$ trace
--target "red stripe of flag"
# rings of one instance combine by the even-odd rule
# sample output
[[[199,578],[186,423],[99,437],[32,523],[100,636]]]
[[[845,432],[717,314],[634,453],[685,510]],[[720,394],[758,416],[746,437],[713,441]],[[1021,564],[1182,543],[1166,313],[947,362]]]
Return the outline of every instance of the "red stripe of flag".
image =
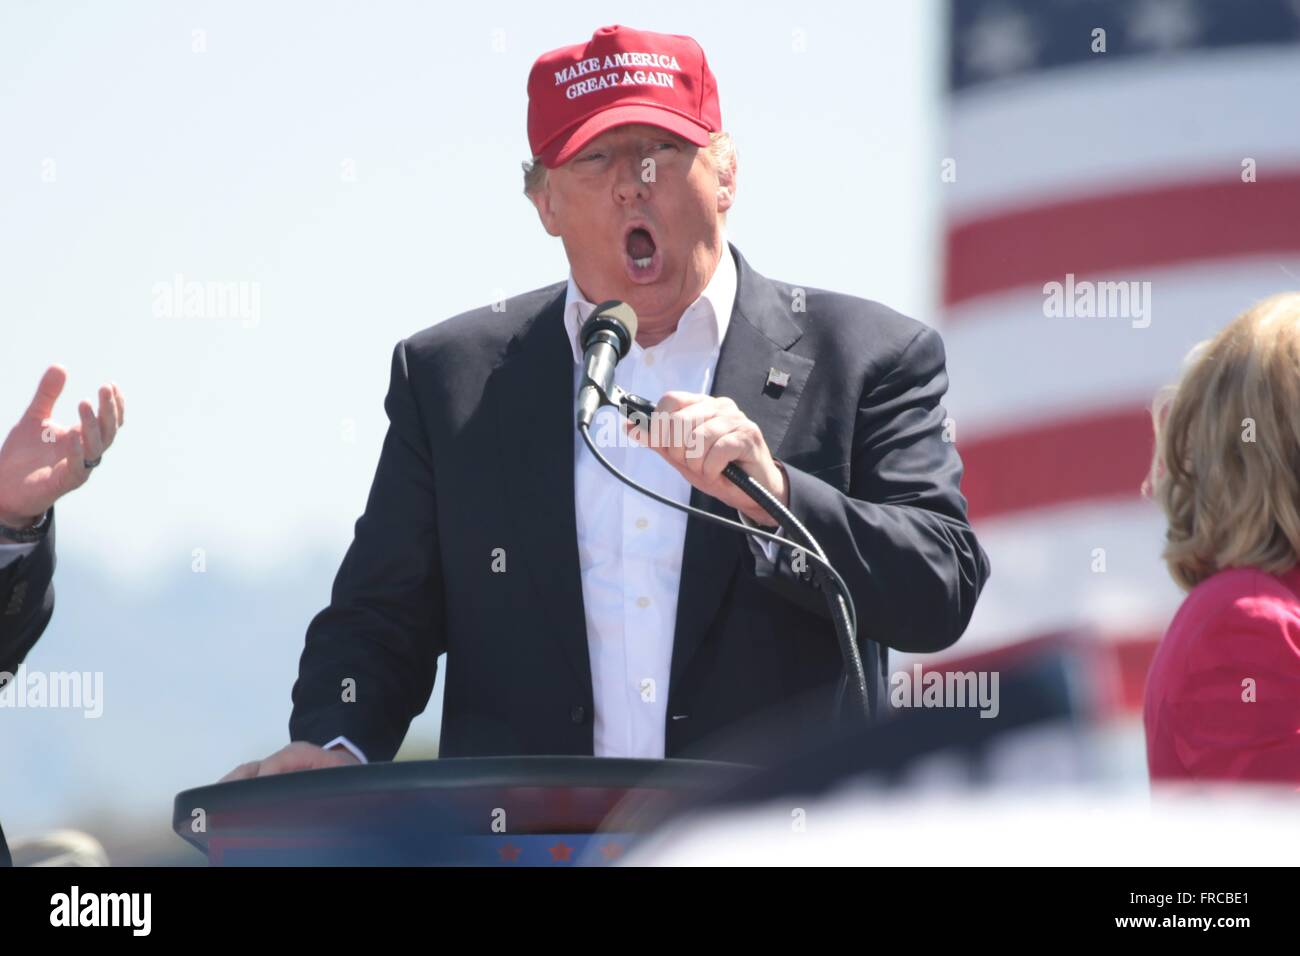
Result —
[[[1063,279],[1067,272],[1078,276],[1251,254],[1300,251],[1300,170],[1272,173],[1265,169],[1259,182],[1244,183],[1237,179],[1216,179],[1068,200],[977,219],[954,226],[947,235],[944,301],[948,307],[981,295]]]
[[[962,483],[972,521],[1034,509],[1103,498],[1138,498],[1155,447],[1150,412],[1144,406],[1095,411],[1083,416],[1021,426],[1009,431],[988,434],[958,443],[965,470]]]

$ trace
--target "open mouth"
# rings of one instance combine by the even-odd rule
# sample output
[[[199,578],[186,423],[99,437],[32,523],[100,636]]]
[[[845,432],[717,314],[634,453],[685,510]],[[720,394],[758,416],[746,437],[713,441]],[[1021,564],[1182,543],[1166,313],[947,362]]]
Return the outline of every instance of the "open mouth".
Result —
[[[662,269],[662,257],[657,246],[655,237],[647,226],[633,223],[625,233],[625,266],[629,276],[633,281],[641,283],[651,282],[657,279]]]

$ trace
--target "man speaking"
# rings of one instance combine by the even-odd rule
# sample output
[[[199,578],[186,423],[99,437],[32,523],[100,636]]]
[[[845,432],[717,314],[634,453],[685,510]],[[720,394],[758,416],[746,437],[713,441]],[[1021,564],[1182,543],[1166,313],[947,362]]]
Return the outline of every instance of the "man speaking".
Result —
[[[772,530],[778,524],[721,473],[732,461],[776,495],[816,538],[850,590],[859,620],[858,643],[874,683],[886,672],[885,647],[924,653],[948,647],[963,633],[990,566],[967,521],[959,455],[943,435],[947,379],[942,341],[934,331],[875,302],[765,278],[724,239],[725,216],[736,196],[736,156],[722,125],[716,84],[700,46],[693,39],[612,26],[538,59],[530,75],[525,190],[547,232],[563,241],[570,279],[441,322],[396,345],[385,406],[390,422],[368,501],[334,583],[331,602],[310,624],[293,697],[289,747],[232,771],[226,779],[392,758],[432,693],[438,655],[448,655],[439,753],[444,756],[539,754],[772,760],[829,733],[842,656],[824,595],[792,565],[792,549],[747,538],[644,497],[603,470],[575,431],[574,402],[584,374],[580,328],[597,303],[621,299],[638,317],[634,343],[616,368],[616,384],[654,401],[674,427],[601,449],[625,474],[667,498]]]

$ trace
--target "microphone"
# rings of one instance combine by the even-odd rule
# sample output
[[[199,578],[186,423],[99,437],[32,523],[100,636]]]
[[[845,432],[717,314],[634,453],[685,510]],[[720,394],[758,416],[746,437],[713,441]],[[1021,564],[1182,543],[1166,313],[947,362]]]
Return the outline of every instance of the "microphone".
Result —
[[[635,338],[637,326],[635,311],[627,304],[618,300],[608,300],[598,305],[581,327],[580,339],[584,353],[584,382],[579,392],[576,413],[578,427],[590,426],[596,412],[603,404],[612,403],[611,395],[614,389],[614,371],[619,360],[627,355]]]
[[[631,306],[615,299],[599,304],[579,331],[584,354],[585,378],[577,400],[577,428],[593,456],[620,481],[652,499],[677,510],[729,528],[749,536],[801,549],[805,557],[820,569],[819,575],[807,570],[799,575],[823,591],[839,641],[844,670],[832,713],[837,725],[840,720],[844,693],[852,691],[857,715],[868,722],[874,721],[881,688],[876,680],[870,689],[857,642],[857,617],[852,596],[845,581],[830,563],[824,550],[798,518],[769,490],[733,462],[724,467],[723,474],[785,528],[794,540],[740,523],[687,504],[681,504],[633,481],[605,458],[590,436],[590,426],[597,410],[606,403],[616,406],[628,417],[653,415],[657,404],[625,391],[613,382],[617,362],[628,354],[637,329],[637,317]]]

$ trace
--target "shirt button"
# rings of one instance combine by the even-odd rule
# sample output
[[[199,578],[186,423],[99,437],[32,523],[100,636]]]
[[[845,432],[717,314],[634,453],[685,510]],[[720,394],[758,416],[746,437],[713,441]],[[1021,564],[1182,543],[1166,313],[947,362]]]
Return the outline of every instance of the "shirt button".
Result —
[[[655,363],[655,357],[653,353],[647,352],[644,357],[644,364],[647,366],[653,366]]]
[[[574,705],[570,711],[570,717],[573,724],[580,724],[584,722],[586,714],[586,710],[584,706],[580,705]]]
[[[636,520],[635,525],[638,529],[645,529],[649,523],[645,517],[641,517]]]
[[[650,599],[646,596],[642,596],[637,598],[637,605],[642,608],[648,607],[650,603]]]

